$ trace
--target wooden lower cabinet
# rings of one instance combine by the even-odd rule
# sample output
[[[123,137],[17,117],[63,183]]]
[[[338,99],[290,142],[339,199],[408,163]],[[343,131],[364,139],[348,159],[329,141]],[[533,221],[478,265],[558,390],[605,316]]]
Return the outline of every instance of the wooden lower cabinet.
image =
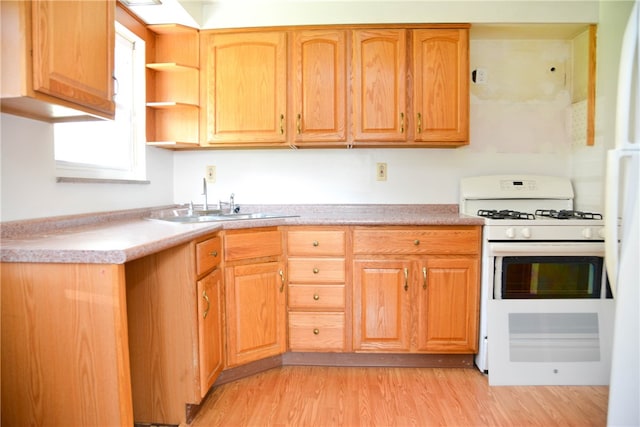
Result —
[[[226,231],[224,236],[225,270],[225,299],[226,367],[232,367],[283,353],[286,348],[286,280],[284,267],[281,261],[282,251],[281,232],[275,228]]]
[[[200,392],[203,399],[222,370],[224,365],[222,341],[222,274],[220,269],[216,269],[197,282],[198,310],[198,332],[200,375]]]
[[[480,229],[471,227],[463,228],[427,227],[412,229],[389,229],[357,228],[354,232],[354,281],[353,285],[354,321],[354,350],[366,352],[462,353],[467,354],[476,353],[478,346]],[[445,236],[449,236],[450,244],[441,246],[432,242],[442,243]]]
[[[221,242],[218,236],[207,237],[190,242],[129,262],[125,266],[127,290],[127,313],[129,322],[129,340],[134,418],[136,422],[150,423],[177,424],[188,422],[189,407],[200,403],[222,369],[221,314],[220,298],[221,274],[219,267],[221,259]]]
[[[347,264],[349,235],[348,229],[344,227],[319,227],[302,226],[289,228],[287,234],[287,261],[289,277],[288,296],[288,317],[289,349],[294,352],[342,352],[349,351],[351,347],[348,333],[350,323],[347,299],[349,284]]]
[[[410,311],[413,289],[409,292],[408,280],[411,263],[406,261],[398,260],[376,260],[372,261],[356,260],[354,266],[354,351],[386,351],[401,352],[410,350],[411,315]]]
[[[463,353],[476,353],[478,349],[479,289],[479,260],[475,257],[464,258],[431,258],[419,263],[422,282],[417,288],[418,293],[415,328],[417,337],[416,350],[420,352]]]

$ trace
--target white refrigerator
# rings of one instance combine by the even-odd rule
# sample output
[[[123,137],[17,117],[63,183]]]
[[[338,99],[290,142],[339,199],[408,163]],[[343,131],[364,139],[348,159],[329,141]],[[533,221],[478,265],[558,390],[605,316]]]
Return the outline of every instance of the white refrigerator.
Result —
[[[607,424],[611,426],[640,426],[640,224],[640,77],[640,8],[636,0],[624,34],[620,63],[616,114],[615,147],[607,153],[606,198],[605,202],[606,254],[605,258],[616,306],[614,329]]]

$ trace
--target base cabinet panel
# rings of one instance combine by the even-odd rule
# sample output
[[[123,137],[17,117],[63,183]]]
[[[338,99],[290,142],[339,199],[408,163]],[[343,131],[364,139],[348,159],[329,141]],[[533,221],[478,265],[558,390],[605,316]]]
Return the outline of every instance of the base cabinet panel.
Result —
[[[267,262],[263,263],[226,267],[225,274],[226,322],[227,354],[227,366],[234,366],[279,354],[285,351],[286,336],[285,299],[283,269],[279,262]]]

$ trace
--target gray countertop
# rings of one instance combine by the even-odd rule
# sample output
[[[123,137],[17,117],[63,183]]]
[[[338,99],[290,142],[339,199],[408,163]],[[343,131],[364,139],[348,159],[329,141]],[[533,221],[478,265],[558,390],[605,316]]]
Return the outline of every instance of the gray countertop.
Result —
[[[409,226],[432,225],[481,225],[485,222],[480,218],[459,214],[457,205],[242,205],[242,212],[263,212],[296,215],[280,218],[184,224],[155,219],[151,219],[156,212],[174,207],[163,207],[9,222],[1,223],[1,234],[0,262],[80,263],[121,264],[168,248],[220,230],[269,226],[294,225],[384,225],[388,226],[399,225]]]

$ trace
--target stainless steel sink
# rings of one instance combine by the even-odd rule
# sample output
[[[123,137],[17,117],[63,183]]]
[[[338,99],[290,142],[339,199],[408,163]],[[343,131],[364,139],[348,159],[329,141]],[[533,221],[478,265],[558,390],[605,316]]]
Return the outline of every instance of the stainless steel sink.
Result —
[[[199,211],[192,214],[187,214],[172,216],[165,216],[154,218],[166,221],[182,223],[193,223],[210,222],[223,221],[246,220],[252,220],[267,219],[292,217],[297,215],[262,213],[211,213],[203,211]]]

